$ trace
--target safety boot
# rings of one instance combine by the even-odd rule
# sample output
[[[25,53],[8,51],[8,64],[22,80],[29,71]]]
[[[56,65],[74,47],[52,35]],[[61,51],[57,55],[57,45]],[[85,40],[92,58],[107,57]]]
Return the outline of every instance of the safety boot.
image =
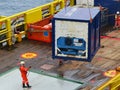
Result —
[[[27,83],[27,88],[31,88],[32,87],[28,84]]]
[[[24,83],[23,84],[23,88],[27,88]]]

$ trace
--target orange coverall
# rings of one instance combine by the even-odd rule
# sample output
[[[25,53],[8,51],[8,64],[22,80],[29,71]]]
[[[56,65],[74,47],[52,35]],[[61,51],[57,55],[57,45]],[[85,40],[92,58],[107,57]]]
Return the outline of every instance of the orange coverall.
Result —
[[[120,14],[118,15],[116,15],[115,18],[115,26],[116,28],[120,27]]]
[[[20,69],[19,67],[21,74],[23,84],[28,84],[27,71],[30,69],[25,67],[25,66],[20,66]]]

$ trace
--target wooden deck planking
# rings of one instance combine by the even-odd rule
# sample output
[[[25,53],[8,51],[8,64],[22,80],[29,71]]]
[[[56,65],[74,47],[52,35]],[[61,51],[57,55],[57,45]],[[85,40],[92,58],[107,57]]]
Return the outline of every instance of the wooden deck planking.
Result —
[[[52,48],[51,49],[51,44],[48,44],[40,42],[29,40],[31,41],[27,40],[22,41],[24,42],[18,43],[14,46],[16,46],[16,49],[12,50],[13,51],[0,50],[0,58],[1,56],[0,61],[2,62],[0,66],[2,68],[3,65],[6,66],[8,65],[9,67],[9,63],[17,62],[16,58],[17,59],[24,59],[19,56],[22,54],[28,52],[34,52],[38,54],[37,59],[43,60],[44,59],[48,59],[52,60],[51,56],[51,52]],[[107,64],[108,63],[106,59],[109,59],[111,63],[112,62],[119,62],[120,58],[120,42],[117,40],[108,38],[105,38],[101,39],[101,47],[103,44],[104,48],[99,49],[99,50],[96,55],[92,62],[94,62],[91,64],[95,65],[93,64],[97,65],[98,62],[96,60],[96,62],[94,61],[98,58],[101,58],[101,60],[99,60],[99,64],[101,62],[102,64],[105,63],[105,60]],[[112,32],[109,34],[107,35],[112,35],[117,37],[116,35],[116,33],[119,37],[120,33],[119,31],[114,31],[116,32]],[[82,62],[77,62],[80,63],[84,63]]]
[[[31,65],[33,69],[42,70],[44,70],[40,68],[40,67],[45,64],[47,64],[54,65],[53,69],[52,69],[47,72],[58,73],[60,72],[58,71],[62,71],[63,73],[69,70],[83,70],[84,72],[84,73],[88,71],[92,71],[99,72],[99,73],[109,69],[113,69],[118,66],[120,65],[120,40],[116,39],[113,39],[116,38],[119,38],[120,36],[120,31],[114,31],[107,34],[113,36],[114,38],[109,38],[105,38],[101,39],[101,47],[98,51],[94,58],[93,58],[92,62],[88,62],[74,61],[67,61],[63,63],[65,64],[59,67],[58,64],[58,59],[53,60],[51,56],[52,54],[52,49],[51,44],[44,43],[36,41],[30,40],[22,40],[24,41],[20,43],[16,43],[15,47],[17,47],[14,50],[10,51],[4,50],[0,50],[0,73],[4,72],[14,67],[19,66],[17,65],[20,60],[25,60],[27,66]],[[32,59],[25,59],[21,58],[21,54],[22,54],[27,52],[32,52],[37,53],[38,56],[36,58]],[[81,75],[79,74],[78,74],[76,75]],[[80,79],[80,76],[79,77]]]

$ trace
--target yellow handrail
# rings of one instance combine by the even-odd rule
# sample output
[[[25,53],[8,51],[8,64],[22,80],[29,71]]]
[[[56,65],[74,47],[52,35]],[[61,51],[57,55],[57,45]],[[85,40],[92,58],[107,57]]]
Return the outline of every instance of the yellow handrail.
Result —
[[[5,39],[1,41],[0,42],[1,43],[6,41],[10,39],[11,38],[6,38],[8,39]]]
[[[3,34],[6,30],[7,32],[7,29],[4,29],[0,31],[0,36],[2,32]]]
[[[105,89],[109,90],[107,89],[112,90],[120,90],[120,72],[117,72],[117,75],[106,82],[100,86],[99,86],[97,90],[107,90]]]
[[[59,11],[63,8],[64,8],[65,4],[65,0],[54,0],[53,2],[43,5],[39,6],[35,8],[33,8],[29,10],[18,13],[7,17],[3,16],[0,16],[0,35],[4,33],[2,32],[7,32],[6,34],[7,40],[6,38],[0,41],[0,43],[4,41],[7,41],[9,46],[12,45],[12,41],[11,37],[14,36],[17,38],[22,35],[18,35],[22,33],[18,32],[20,33],[18,34],[15,33],[15,29],[17,29],[19,27],[24,27],[24,30],[22,31],[26,32],[23,34],[26,35],[27,25],[27,23],[33,23],[43,19],[44,18],[48,16],[53,15]],[[73,2],[69,4],[72,5],[74,0],[70,0],[70,2]],[[5,29],[2,29],[4,25]],[[5,25],[2,24],[4,23]]]

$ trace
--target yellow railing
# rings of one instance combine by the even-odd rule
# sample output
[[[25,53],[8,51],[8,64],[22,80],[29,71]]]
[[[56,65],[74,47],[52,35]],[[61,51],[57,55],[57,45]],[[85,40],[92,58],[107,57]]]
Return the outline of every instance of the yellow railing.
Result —
[[[11,16],[6,17],[2,16],[0,16],[0,44],[4,42],[8,42],[7,43],[9,46],[13,44],[17,41],[19,42],[22,41],[22,37],[23,39],[26,35],[27,25],[27,23],[32,23],[42,20],[42,19],[47,17],[53,15],[58,12],[63,8],[65,7],[65,0],[54,0],[53,2],[40,6],[37,7],[26,11],[15,14]],[[73,5],[73,1],[72,3],[73,0],[67,0],[67,3],[71,3],[68,5]]]
[[[106,82],[100,86],[97,90],[120,90],[120,72],[117,72],[117,75]]]

